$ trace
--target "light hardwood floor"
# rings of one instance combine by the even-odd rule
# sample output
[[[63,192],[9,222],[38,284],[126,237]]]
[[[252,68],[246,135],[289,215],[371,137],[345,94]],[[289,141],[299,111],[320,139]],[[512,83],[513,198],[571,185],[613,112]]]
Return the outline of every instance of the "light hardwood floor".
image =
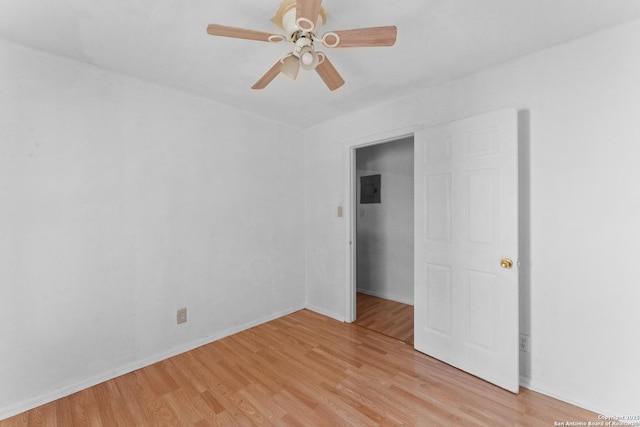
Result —
[[[413,346],[414,340],[414,311],[413,306],[377,297],[362,293],[357,293],[356,298],[356,313],[357,317],[355,324],[400,340],[408,344]]]
[[[268,425],[283,426],[376,426],[380,425],[447,426],[553,426],[556,421],[598,421],[595,414],[524,389],[516,396],[417,352],[397,340],[355,325],[342,323],[306,310],[302,310],[99,385],[1,422],[0,427],[17,426],[234,426]]]

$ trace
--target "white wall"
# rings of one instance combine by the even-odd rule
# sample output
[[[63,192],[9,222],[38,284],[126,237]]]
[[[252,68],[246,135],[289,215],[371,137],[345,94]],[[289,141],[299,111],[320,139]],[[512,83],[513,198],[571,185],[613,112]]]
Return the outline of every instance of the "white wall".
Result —
[[[261,322],[304,307],[304,259],[303,132],[173,90],[0,41],[0,307],[0,419],[97,382]],[[188,323],[176,326],[176,309],[188,307]]]
[[[414,289],[413,284],[413,237],[414,231],[413,138],[409,138],[360,148],[356,152],[356,246],[357,250],[356,277],[356,286],[358,291],[399,302],[412,305]],[[381,203],[367,204],[360,204],[360,176],[381,174]]]
[[[615,415],[640,413],[640,368],[640,341],[636,338],[640,320],[637,313],[640,296],[637,247],[640,240],[640,121],[640,48],[640,20],[562,45],[416,94],[412,97],[359,111],[308,129],[306,139],[306,189],[315,196],[307,199],[306,224],[308,305],[342,320],[347,316],[348,250],[349,224],[343,219],[334,217],[335,204],[343,203],[348,189],[348,146],[404,133],[413,126],[427,126],[509,107],[520,108],[522,130],[521,186],[525,243],[520,252],[526,262],[522,269],[521,330],[532,335],[531,354],[525,355],[521,370],[527,386],[582,406]],[[344,216],[349,219],[348,205]]]

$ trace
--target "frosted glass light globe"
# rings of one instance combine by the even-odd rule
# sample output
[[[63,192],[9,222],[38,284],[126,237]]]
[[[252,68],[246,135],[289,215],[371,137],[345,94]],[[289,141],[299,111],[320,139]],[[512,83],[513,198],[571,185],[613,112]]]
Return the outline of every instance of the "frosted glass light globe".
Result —
[[[310,65],[313,63],[314,59],[313,55],[311,53],[307,52],[306,52],[300,57],[301,60],[304,65]]]

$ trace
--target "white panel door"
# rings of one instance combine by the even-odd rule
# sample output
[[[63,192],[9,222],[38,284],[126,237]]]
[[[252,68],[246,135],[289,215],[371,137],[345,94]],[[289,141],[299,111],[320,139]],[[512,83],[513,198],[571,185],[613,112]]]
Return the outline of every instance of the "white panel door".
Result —
[[[519,284],[517,267],[518,247],[517,110],[505,110],[426,129],[415,135],[415,349],[513,392],[519,392],[518,307]],[[508,260],[514,263],[509,269]]]

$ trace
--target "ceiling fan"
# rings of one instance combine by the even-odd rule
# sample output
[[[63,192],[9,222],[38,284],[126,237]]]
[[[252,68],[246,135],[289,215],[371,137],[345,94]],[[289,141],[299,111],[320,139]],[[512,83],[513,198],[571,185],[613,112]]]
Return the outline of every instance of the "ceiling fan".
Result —
[[[322,5],[322,0],[283,0],[272,21],[285,31],[285,35],[264,32],[215,24],[208,25],[207,32],[211,35],[252,40],[275,43],[286,41],[293,43],[293,50],[278,60],[270,70],[251,87],[256,90],[263,89],[276,77],[281,73],[295,80],[301,68],[305,70],[315,70],[330,90],[334,91],[344,84],[344,80],[324,53],[316,51],[314,43],[319,42],[328,48],[368,47],[391,46],[395,44],[398,29],[394,26],[373,27],[327,32],[321,37],[316,36],[316,32],[326,21],[326,15]]]

